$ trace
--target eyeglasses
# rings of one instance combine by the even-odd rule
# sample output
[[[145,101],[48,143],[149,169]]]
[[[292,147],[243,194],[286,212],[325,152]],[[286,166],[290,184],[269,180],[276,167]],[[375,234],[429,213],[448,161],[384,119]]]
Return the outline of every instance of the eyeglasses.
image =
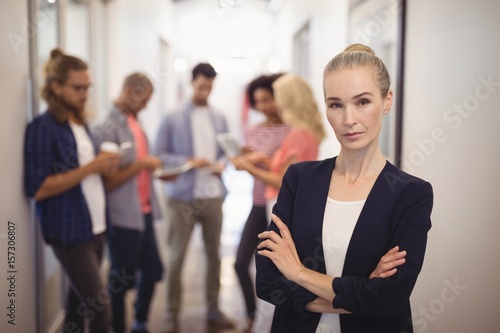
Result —
[[[69,83],[64,84],[72,88],[75,92],[80,93],[87,92],[91,86],[90,84],[86,85],[81,85]]]

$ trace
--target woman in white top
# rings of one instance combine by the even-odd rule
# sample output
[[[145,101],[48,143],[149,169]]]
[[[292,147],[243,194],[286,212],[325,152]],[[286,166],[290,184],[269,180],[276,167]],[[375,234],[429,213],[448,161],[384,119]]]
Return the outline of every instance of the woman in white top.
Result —
[[[257,296],[276,305],[271,332],[343,332],[413,332],[409,298],[423,262],[433,200],[432,188],[429,183],[405,173],[386,161],[379,148],[378,141],[383,118],[391,109],[393,93],[390,89],[390,78],[384,65],[371,49],[363,45],[354,44],[331,60],[325,68],[323,84],[328,119],[341,146],[339,156],[322,161],[293,164],[285,174],[277,203],[273,209],[273,222],[269,230],[259,235],[262,240],[256,257],[257,271]]]

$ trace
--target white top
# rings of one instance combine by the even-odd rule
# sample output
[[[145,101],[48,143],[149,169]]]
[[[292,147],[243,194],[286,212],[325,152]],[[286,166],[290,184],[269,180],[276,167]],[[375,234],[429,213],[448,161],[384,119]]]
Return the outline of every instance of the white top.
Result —
[[[105,195],[104,188],[100,174],[90,174],[83,179],[80,184],[86,203],[88,207],[92,223],[92,230],[94,235],[102,233],[106,231],[105,214]],[[83,126],[70,121],[69,124],[74,135],[77,146],[78,160],[80,167],[92,161],[95,157],[94,147],[89,137],[87,132]]]
[[[339,201],[328,198],[325,210],[322,233],[322,242],[324,254],[327,275],[341,278],[346,254],[351,237],[356,224],[366,200],[354,201]],[[323,313],[315,333],[341,333],[339,314]]]
[[[193,148],[194,157],[199,158],[204,158],[214,163],[215,163],[217,156],[216,136],[210,115],[207,107],[196,107],[192,112],[191,117]],[[195,170],[194,198],[198,199],[219,198],[223,196],[223,185],[220,177],[212,174],[209,168]]]

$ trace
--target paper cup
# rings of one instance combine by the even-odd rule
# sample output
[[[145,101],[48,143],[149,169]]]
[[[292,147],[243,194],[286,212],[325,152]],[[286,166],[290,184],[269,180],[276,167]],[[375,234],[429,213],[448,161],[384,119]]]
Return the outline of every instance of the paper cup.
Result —
[[[100,151],[103,152],[114,153],[118,153],[120,152],[120,148],[119,145],[113,142],[103,142],[100,146]]]

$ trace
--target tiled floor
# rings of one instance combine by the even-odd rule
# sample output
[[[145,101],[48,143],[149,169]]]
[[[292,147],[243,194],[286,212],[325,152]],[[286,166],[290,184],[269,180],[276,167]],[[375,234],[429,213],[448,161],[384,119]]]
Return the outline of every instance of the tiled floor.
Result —
[[[243,327],[246,315],[244,303],[239,283],[233,267],[236,250],[240,239],[240,234],[251,206],[251,179],[247,174],[229,170],[226,174],[224,179],[229,191],[223,206],[224,214],[223,228],[221,238],[221,288],[219,298],[220,308],[226,315],[235,321],[237,327],[231,330],[217,331],[231,333],[237,332]],[[183,305],[180,317],[180,333],[196,333],[215,332],[206,327],[204,290],[205,262],[203,242],[201,235],[201,229],[198,225],[194,231],[190,242],[182,277],[183,281],[182,292]],[[160,282],[156,288],[148,324],[150,333],[160,333],[164,331],[165,309],[165,300],[166,294],[164,282]],[[254,330],[260,333],[269,331],[270,316],[272,316],[272,307],[264,302],[258,302],[258,313]],[[162,257],[166,259],[166,223],[158,223],[156,227],[157,237]],[[128,303],[128,314],[129,328],[132,321],[133,311],[132,305],[135,295],[132,291],[127,295]]]

